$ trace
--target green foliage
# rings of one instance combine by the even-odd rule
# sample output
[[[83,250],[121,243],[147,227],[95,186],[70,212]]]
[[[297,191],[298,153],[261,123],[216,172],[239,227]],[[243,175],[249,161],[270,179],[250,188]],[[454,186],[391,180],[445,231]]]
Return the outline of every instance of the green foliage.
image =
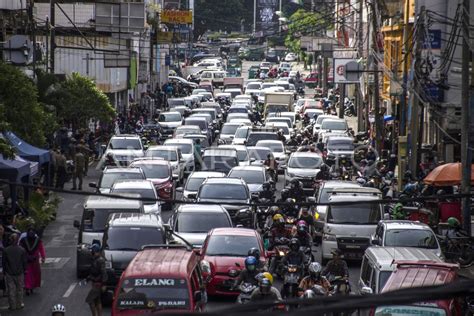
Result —
[[[34,82],[16,67],[0,62],[0,126],[0,130],[5,129],[10,129],[26,141],[38,146],[44,146],[46,140],[45,136],[50,130],[53,119],[52,115],[38,101],[38,93]],[[0,150],[3,152],[5,146],[3,145]]]
[[[248,25],[252,23],[252,20],[247,17],[248,15],[246,11],[253,7],[253,4],[250,8],[242,3],[244,1],[238,0],[197,0],[195,6],[195,38],[197,38],[205,33],[207,30],[216,31],[222,30],[228,32],[240,30],[242,18],[246,21],[244,24],[248,29]]]
[[[288,33],[285,39],[285,44],[291,51],[295,53],[300,54],[302,50],[301,49],[300,37],[306,35],[314,33],[319,33],[321,28],[325,21],[321,18],[320,14],[316,13],[309,12],[303,9],[299,9],[293,14],[292,14],[288,20]]]
[[[62,82],[54,84],[48,89],[46,101],[55,107],[58,120],[72,124],[75,129],[87,127],[88,122],[90,118],[98,119],[101,121],[108,122],[112,120],[116,114],[114,109],[110,103],[108,97],[100,90],[96,86],[92,80],[77,73],[73,73],[68,79]]]
[[[32,226],[38,231],[43,230],[51,221],[55,219],[58,208],[62,200],[58,196],[53,193],[50,193],[50,197],[47,200],[41,193],[33,192],[30,196],[30,198],[27,205],[26,205],[29,212],[29,217],[23,217],[16,219],[16,225],[19,230],[24,231],[29,227]]]

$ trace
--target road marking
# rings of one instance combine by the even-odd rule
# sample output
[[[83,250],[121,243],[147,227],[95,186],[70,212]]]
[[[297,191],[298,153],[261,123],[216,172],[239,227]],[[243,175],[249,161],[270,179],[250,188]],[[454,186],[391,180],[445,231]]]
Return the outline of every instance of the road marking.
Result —
[[[63,298],[68,298],[70,296],[77,285],[77,283],[72,283],[74,284],[71,284],[65,293],[64,292]]]

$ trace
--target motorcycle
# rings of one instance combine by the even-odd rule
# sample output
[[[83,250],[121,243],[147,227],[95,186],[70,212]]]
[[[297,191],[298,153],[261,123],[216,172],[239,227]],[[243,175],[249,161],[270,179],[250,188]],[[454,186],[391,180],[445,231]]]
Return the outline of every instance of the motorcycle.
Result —
[[[265,206],[261,205],[263,206],[258,206],[256,210],[257,214],[256,213],[257,219],[257,225],[259,229],[264,230],[268,228],[272,226],[266,227],[267,220],[269,216],[271,217],[270,211],[270,207],[269,206]],[[267,204],[271,202],[271,199],[261,198],[258,202],[262,204]]]
[[[244,283],[239,286],[240,293],[237,299],[237,303],[240,304],[245,304],[251,301],[250,300],[250,299],[253,292],[257,287],[255,284],[248,283]]]
[[[275,275],[275,273],[278,277],[283,278],[283,267],[281,264],[282,259],[288,254],[289,250],[290,250],[288,245],[290,240],[288,238],[282,237],[283,238],[278,238],[275,242],[274,251],[270,259],[269,266],[269,272]]]
[[[349,98],[345,98],[344,103],[344,114],[347,116],[352,117],[350,116],[355,116],[357,115],[355,109],[354,103]]]
[[[300,97],[304,97],[305,96],[305,92],[303,87],[298,87],[296,90],[298,94]]]
[[[330,275],[327,278],[331,285],[331,289],[330,295],[334,296],[335,295],[349,295],[351,291],[349,280],[348,280],[342,276],[338,276]]]
[[[300,278],[300,268],[296,265],[288,264],[286,272],[284,278],[284,282],[283,286],[282,295],[283,298],[293,298],[298,296],[298,289]]]

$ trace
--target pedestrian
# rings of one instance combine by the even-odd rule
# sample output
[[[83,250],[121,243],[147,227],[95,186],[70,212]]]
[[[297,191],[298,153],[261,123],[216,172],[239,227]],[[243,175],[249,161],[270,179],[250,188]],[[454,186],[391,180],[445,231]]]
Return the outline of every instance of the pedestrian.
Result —
[[[84,156],[85,160],[84,169],[84,176],[87,176],[90,157],[93,153],[93,152],[85,142],[84,139],[81,139],[79,145],[77,146]]]
[[[67,174],[67,164],[66,160],[65,151],[61,149],[60,152],[57,152],[56,159],[56,188],[63,189],[64,187],[64,183],[66,182]]]
[[[51,147],[49,151],[50,156],[49,173],[49,183],[45,184],[49,186],[54,186],[55,182],[57,168],[56,165],[57,150],[55,149],[57,148]]]
[[[100,247],[97,243],[93,243],[90,249],[92,256],[92,262],[87,280],[91,282],[91,288],[86,298],[86,303],[88,303],[91,310],[92,316],[102,316],[102,308],[101,297],[103,290],[104,285],[107,280],[107,275],[105,267],[105,262],[104,258],[100,255]]]
[[[45,250],[42,242],[40,238],[37,234],[33,227],[27,229],[26,234],[21,235],[19,245],[26,251],[27,261],[27,266],[24,281],[26,295],[32,294],[34,289],[41,287],[41,271],[40,260],[43,264],[45,261]]]
[[[9,310],[15,310],[22,309],[24,306],[23,297],[24,277],[27,265],[27,256],[25,250],[18,245],[18,235],[14,232],[10,238],[10,246],[4,249],[2,260],[2,264],[7,288],[9,305]]]
[[[76,152],[76,153],[74,157],[74,169],[73,182],[73,186],[72,190],[82,190],[83,177],[85,172],[85,166],[86,162],[84,154],[77,147]],[[79,180],[78,187],[76,181],[76,180]]]
[[[194,149],[195,170],[201,170],[201,152],[202,148],[200,139],[196,139]]]

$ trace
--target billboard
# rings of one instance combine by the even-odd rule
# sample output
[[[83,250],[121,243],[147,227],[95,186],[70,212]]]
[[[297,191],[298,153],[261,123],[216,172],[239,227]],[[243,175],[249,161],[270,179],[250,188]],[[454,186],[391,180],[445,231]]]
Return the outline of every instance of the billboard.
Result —
[[[275,12],[279,10],[279,0],[256,0],[257,2],[256,23],[257,21],[256,30],[257,32],[262,31],[265,35],[270,34],[276,34],[278,31],[278,17]]]
[[[176,24],[192,24],[193,20],[193,16],[192,11],[188,10],[163,10],[161,13],[161,22],[163,23]]]

